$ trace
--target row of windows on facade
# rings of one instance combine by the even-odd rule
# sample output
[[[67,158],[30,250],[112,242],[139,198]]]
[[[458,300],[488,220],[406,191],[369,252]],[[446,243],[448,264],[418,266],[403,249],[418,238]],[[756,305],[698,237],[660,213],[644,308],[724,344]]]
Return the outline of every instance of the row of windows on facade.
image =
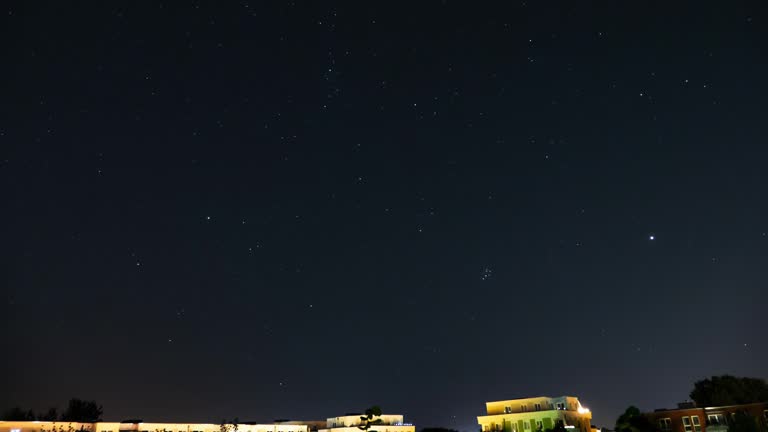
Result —
[[[156,431],[145,430],[139,431],[142,432],[175,432],[172,430],[163,429],[161,430],[154,430]],[[9,432],[22,432],[22,429],[14,428],[15,429],[10,429]],[[112,430],[102,430],[99,432],[115,432]],[[203,432],[205,431],[199,430],[193,430],[189,432]],[[127,430],[121,430],[117,432],[130,432]],[[300,432],[298,431],[280,431],[283,432]],[[180,430],[177,432],[186,432],[188,431],[184,431]],[[89,429],[84,429],[87,430],[91,430]]]
[[[526,430],[531,430],[531,425],[535,421],[531,420],[530,422],[524,421],[523,422],[523,428]],[[540,420],[536,420],[536,430],[542,430],[544,427]],[[518,432],[516,423],[512,423],[510,426],[512,427],[512,432]],[[497,430],[502,430],[500,429],[489,429],[487,425],[484,430],[487,432],[492,430],[496,431]]]
[[[685,416],[681,419],[683,426],[685,432],[700,432],[702,431],[700,420],[698,415],[693,415],[691,416]],[[707,424],[712,425],[727,425],[725,417],[723,414],[709,414],[707,417]],[[661,431],[672,431],[672,420],[669,418],[663,418],[658,421]],[[763,416],[768,423],[768,410],[763,410]],[[735,416],[735,413],[731,413],[732,416]]]
[[[698,415],[688,416],[682,417],[682,421],[684,428],[686,432],[701,432],[702,429]],[[662,418],[658,420],[660,431],[672,431],[672,420],[669,418]]]
[[[161,430],[152,431],[148,430],[143,430],[139,432],[175,432],[172,430],[163,429]],[[113,432],[115,431],[109,430],[103,430],[99,432]],[[205,431],[199,430],[193,430],[189,432],[203,432]],[[280,431],[283,432],[300,432],[298,431]],[[118,431],[121,432],[127,432],[129,431],[123,430]],[[17,430],[13,430],[13,428],[10,432],[19,431]],[[186,432],[188,431],[184,431],[180,430],[177,432]]]
[[[535,424],[535,430],[539,431],[543,431],[543,424],[541,420],[537,420],[533,421],[523,421],[523,426],[524,430],[531,430],[531,426]],[[519,432],[517,423],[511,423],[510,426],[512,432]],[[490,429],[487,425],[485,428],[486,432],[496,431],[500,431],[503,429]]]
[[[548,403],[547,409],[551,410],[555,409],[560,410],[565,410],[567,404],[560,402],[556,404]],[[532,411],[542,411],[542,403],[534,403]],[[529,412],[528,405],[522,403],[520,412]],[[505,413],[508,414],[514,413],[511,406],[505,406]],[[575,410],[575,404],[571,403],[571,409]]]

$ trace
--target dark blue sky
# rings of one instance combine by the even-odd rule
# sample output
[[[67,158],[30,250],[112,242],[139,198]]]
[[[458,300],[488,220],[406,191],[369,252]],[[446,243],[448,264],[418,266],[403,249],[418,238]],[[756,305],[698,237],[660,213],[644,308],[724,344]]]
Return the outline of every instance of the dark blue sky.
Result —
[[[473,430],[487,400],[540,395],[576,395],[594,412],[596,425],[610,426],[629,403],[649,410],[685,400],[695,380],[721,373],[767,377],[768,196],[766,10],[760,2],[408,2],[114,2],[12,2],[2,5],[3,97],[0,106],[1,255],[7,379],[0,403],[44,409],[74,396],[101,401],[107,419],[214,421],[222,419],[324,418],[377,404],[418,424]]]

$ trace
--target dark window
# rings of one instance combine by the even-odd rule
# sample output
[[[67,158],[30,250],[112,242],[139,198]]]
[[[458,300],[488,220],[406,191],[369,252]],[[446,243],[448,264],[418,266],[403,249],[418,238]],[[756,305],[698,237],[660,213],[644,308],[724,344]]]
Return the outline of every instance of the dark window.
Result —
[[[699,418],[697,415],[693,415],[695,416],[691,416],[692,421],[694,429],[694,432],[701,432],[702,430]]]
[[[660,430],[665,431],[671,431],[672,429],[672,422],[670,418],[663,418],[658,420]]]
[[[690,417],[686,416],[684,416],[683,418],[682,416],[682,421],[684,428],[685,432],[691,432],[692,430],[691,420]]]

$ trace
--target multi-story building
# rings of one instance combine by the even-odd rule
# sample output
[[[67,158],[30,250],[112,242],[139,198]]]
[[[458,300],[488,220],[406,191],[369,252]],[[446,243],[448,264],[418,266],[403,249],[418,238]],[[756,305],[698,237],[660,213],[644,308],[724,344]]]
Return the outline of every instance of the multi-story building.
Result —
[[[303,420],[296,420],[278,419],[274,421],[274,424],[279,425],[305,425],[309,427],[310,432],[316,432],[320,429],[326,428],[326,420],[311,420],[307,421]]]
[[[311,426],[306,422],[299,424],[286,424],[282,423],[266,424],[242,423],[238,424],[236,429],[234,424],[184,423],[153,423],[140,420],[131,420],[122,422],[104,422],[84,423],[57,421],[59,422],[37,421],[0,421],[0,432],[236,432],[311,432]]]
[[[544,431],[555,428],[558,423],[569,429],[576,429],[580,432],[591,432],[591,414],[590,410],[582,406],[577,397],[570,396],[552,397],[541,396],[528,398],[489,402],[486,403],[487,416],[478,416],[478,422],[483,432],[531,432]]]
[[[321,432],[359,432],[358,426],[362,425],[361,414],[349,414],[344,416],[329,418],[325,421],[308,421],[278,420],[269,424],[264,424],[245,422],[237,424],[189,423],[159,423],[145,422],[141,420],[129,420],[121,422],[97,422],[91,423],[32,421],[0,421],[0,432]],[[404,423],[402,415],[395,415],[385,414],[374,419],[381,419],[381,423],[373,427],[376,432],[415,432],[415,425]]]
[[[342,416],[329,418],[326,421],[326,428],[318,430],[318,432],[360,432],[358,426],[363,425],[362,414],[349,413]],[[415,425],[404,422],[404,416],[395,414],[383,414],[372,419],[376,420],[380,420],[380,423],[370,428],[378,432],[415,432]]]
[[[692,402],[678,404],[678,409],[658,409],[653,412],[644,414],[658,427],[661,432],[727,432],[729,424],[731,424],[738,413],[746,413],[756,421],[763,431],[768,431],[768,402],[739,405],[708,407],[696,407]]]

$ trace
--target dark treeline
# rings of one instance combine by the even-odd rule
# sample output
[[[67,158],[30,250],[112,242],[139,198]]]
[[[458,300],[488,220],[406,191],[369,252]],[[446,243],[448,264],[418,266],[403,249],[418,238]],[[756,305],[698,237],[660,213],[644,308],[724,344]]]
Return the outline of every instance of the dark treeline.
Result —
[[[102,421],[103,407],[94,401],[87,401],[75,398],[71,398],[66,409],[60,416],[56,407],[51,407],[45,412],[36,412],[31,409],[24,409],[20,407],[14,407],[6,411],[2,415],[2,420],[9,421],[55,421],[78,422],[88,423]]]

